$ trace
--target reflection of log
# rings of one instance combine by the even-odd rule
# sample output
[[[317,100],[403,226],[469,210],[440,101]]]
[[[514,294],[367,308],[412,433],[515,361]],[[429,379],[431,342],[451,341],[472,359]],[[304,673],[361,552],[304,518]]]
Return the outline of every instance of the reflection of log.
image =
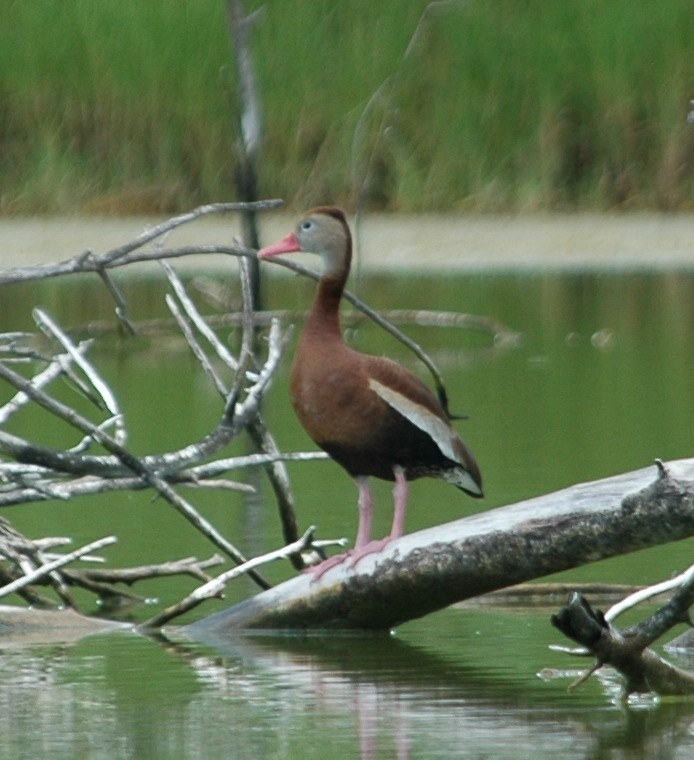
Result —
[[[265,703],[269,688],[278,693],[298,695],[318,715],[353,715],[354,733],[371,740],[379,748],[363,752],[362,757],[417,757],[428,754],[413,749],[435,745],[437,757],[563,758],[691,758],[692,703],[688,700],[664,700],[654,709],[627,710],[589,709],[593,702],[567,700],[559,691],[540,679],[527,679],[529,641],[498,657],[499,638],[473,635],[479,619],[459,609],[453,615],[442,613],[441,638],[434,647],[419,636],[368,635],[357,638],[335,634],[289,635],[267,633],[257,636],[242,635],[200,638],[211,650],[182,648],[184,658],[206,686],[201,709],[208,713],[205,705],[229,699],[229,680],[208,677],[219,668],[219,652],[227,668],[241,668],[249,676],[244,682],[244,699],[251,704]],[[507,612],[487,611],[491,631],[498,625],[508,628]],[[451,626],[461,631],[457,643],[451,634]],[[549,746],[547,737],[551,737],[552,752],[538,750]],[[395,740],[401,754],[389,746]]]
[[[132,625],[93,617],[84,616],[72,610],[51,610],[27,609],[6,605],[0,605],[0,634],[3,648],[11,648],[34,645],[42,643],[75,642],[88,635],[118,631],[128,631],[133,629]]]
[[[387,629],[462,600],[497,589],[604,558],[681,539],[694,535],[694,459],[658,465],[657,476],[649,468],[573,487],[409,535],[390,543],[382,553],[365,557],[354,569],[341,564],[328,571],[317,581],[305,573],[244,602],[187,627],[187,633],[258,628],[344,628]]]

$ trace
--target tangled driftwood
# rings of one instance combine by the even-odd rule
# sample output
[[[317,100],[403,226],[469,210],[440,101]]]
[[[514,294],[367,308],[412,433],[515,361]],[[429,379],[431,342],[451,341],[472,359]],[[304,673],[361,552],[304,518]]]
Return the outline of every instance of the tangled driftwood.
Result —
[[[34,319],[50,349],[32,333],[0,333],[0,380],[15,393],[0,409],[0,507],[32,502],[72,499],[120,490],[153,489],[209,539],[218,553],[207,559],[187,558],[155,566],[96,571],[67,569],[67,565],[117,540],[109,536],[67,555],[55,553],[56,541],[13,537],[24,544],[24,554],[18,554],[10,540],[11,526],[0,537],[0,553],[7,561],[0,565],[0,580],[7,594],[17,592],[33,605],[50,605],[50,600],[38,592],[49,584],[63,605],[76,606],[70,592],[72,585],[90,589],[104,601],[137,598],[122,587],[143,578],[180,572],[197,576],[203,584],[202,590],[155,616],[149,623],[157,626],[222,590],[223,583],[207,572],[229,557],[241,570],[223,570],[219,578],[228,580],[245,571],[263,588],[269,586],[257,572],[261,563],[282,556],[299,569],[336,541],[314,541],[312,529],[302,533],[296,522],[293,494],[284,461],[325,458],[321,452],[281,452],[261,415],[261,402],[278,368],[289,331],[283,329],[277,316],[256,315],[248,262],[255,259],[255,251],[240,245],[207,245],[165,248],[162,241],[171,230],[210,214],[264,210],[278,205],[277,200],[257,203],[216,204],[205,206],[147,230],[131,242],[101,254],[88,252],[59,263],[0,271],[0,285],[75,274],[98,274],[113,301],[118,320],[130,333],[139,329],[129,317],[128,305],[111,273],[115,269],[151,261],[160,262],[172,292],[165,299],[175,328],[179,330],[221,400],[219,423],[206,436],[172,452],[135,456],[128,446],[129,430],[115,390],[110,388],[89,356],[93,338],[81,340],[63,328],[43,309],[33,309]],[[261,558],[248,558],[183,496],[182,490],[208,488],[248,491],[253,487],[233,479],[233,472],[248,466],[264,467],[276,498],[286,546]],[[170,262],[179,256],[222,252],[237,260],[243,305],[232,321],[240,331],[240,353],[234,356],[215,329],[230,322],[203,316]],[[72,447],[60,449],[8,432],[5,424],[29,405],[40,407],[78,435]],[[495,338],[493,351],[513,344],[514,333],[490,319],[460,315],[409,315],[484,331]],[[51,392],[54,384],[66,379],[93,403],[93,415],[64,404]],[[223,449],[242,432],[249,434],[258,452],[233,458],[223,456]],[[352,303],[400,338],[404,336],[350,293]],[[443,383],[434,365],[415,343],[404,340],[427,363],[439,384]],[[259,323],[266,329],[266,340],[257,341]],[[314,274],[294,264],[295,272]]]

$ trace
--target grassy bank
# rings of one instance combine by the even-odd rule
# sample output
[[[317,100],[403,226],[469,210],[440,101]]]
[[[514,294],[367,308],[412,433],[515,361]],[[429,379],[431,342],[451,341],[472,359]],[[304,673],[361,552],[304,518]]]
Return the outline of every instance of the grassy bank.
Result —
[[[354,207],[420,210],[516,211],[561,208],[639,208],[690,209],[694,204],[694,128],[684,120],[694,91],[694,10],[689,0],[475,0],[428,5],[424,0],[332,1],[270,0],[251,37],[266,119],[260,183],[261,196],[283,197],[298,206],[330,200]],[[0,213],[92,213],[171,212],[204,201],[234,199],[235,75],[223,0],[122,0],[118,2],[34,0],[4,3],[0,35]],[[248,11],[264,3],[246,0]]]

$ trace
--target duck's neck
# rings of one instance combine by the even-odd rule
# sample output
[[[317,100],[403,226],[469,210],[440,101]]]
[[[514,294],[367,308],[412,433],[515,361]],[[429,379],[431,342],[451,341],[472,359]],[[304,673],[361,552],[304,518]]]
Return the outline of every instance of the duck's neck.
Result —
[[[346,274],[338,277],[324,276],[320,280],[315,300],[304,329],[306,337],[315,337],[323,342],[327,339],[336,339],[342,341],[342,335],[339,312],[340,301],[345,286]]]
[[[315,338],[323,342],[330,339],[343,342],[339,313],[340,301],[349,275],[352,251],[351,235],[345,222],[345,238],[343,251],[321,254],[323,265],[323,273],[319,282],[315,301],[305,327],[305,335],[308,339]]]

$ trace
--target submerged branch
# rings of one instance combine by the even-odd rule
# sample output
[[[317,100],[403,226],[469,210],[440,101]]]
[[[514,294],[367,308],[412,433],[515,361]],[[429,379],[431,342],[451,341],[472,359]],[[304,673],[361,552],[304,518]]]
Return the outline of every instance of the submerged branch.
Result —
[[[688,609],[694,601],[694,592],[690,583],[684,586],[663,606],[646,621],[621,631],[609,623],[599,611],[595,612],[581,594],[573,594],[568,604],[556,615],[552,616],[552,624],[568,637],[581,644],[597,659],[596,665],[588,671],[588,676],[606,664],[615,668],[624,678],[624,694],[654,692],[662,696],[685,695],[694,695],[694,674],[672,665],[647,646],[668,631],[677,623],[689,623]]]

